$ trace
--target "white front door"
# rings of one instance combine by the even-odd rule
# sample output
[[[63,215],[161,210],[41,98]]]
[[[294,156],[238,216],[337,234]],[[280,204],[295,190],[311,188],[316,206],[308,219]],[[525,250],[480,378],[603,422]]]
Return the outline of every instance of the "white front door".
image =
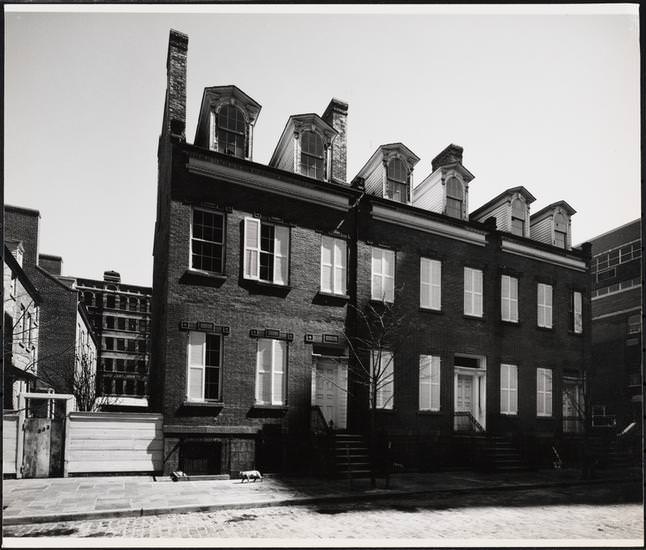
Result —
[[[464,411],[474,413],[473,406],[473,377],[469,375],[458,374],[456,404],[456,411]]]
[[[579,432],[583,431],[583,408],[582,389],[581,385],[575,382],[563,381],[563,408],[562,412],[563,418],[563,432]]]
[[[319,406],[328,425],[332,422],[334,429],[346,429],[347,391],[347,370],[344,364],[335,359],[319,358],[315,364],[315,370],[313,384],[313,404]]]

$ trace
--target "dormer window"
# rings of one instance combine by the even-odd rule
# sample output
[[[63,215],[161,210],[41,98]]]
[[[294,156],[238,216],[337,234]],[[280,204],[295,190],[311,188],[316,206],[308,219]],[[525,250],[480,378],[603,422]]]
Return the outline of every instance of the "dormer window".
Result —
[[[242,111],[233,105],[223,105],[216,116],[216,141],[217,151],[223,153],[235,156],[244,159],[245,151],[246,123]]]
[[[387,198],[398,202],[407,203],[408,201],[408,172],[405,164],[400,158],[392,158],[387,165]]]
[[[560,213],[555,213],[553,222],[554,224],[554,245],[560,248],[566,248],[567,244],[567,230],[568,224],[566,219],[564,215]]]
[[[446,203],[445,214],[451,217],[462,219],[464,196],[462,184],[456,177],[450,177],[446,183]]]
[[[524,232],[526,212],[526,208],[524,203],[520,199],[516,199],[512,201],[511,218],[511,231],[514,235],[524,236]]]
[[[253,129],[260,110],[260,105],[235,86],[216,86],[205,88],[196,130],[195,145],[239,158],[251,160],[252,156],[253,136]]]
[[[301,136],[301,147],[300,170],[300,174],[316,179],[325,180],[325,153],[322,139],[316,132],[310,131],[304,131]]]

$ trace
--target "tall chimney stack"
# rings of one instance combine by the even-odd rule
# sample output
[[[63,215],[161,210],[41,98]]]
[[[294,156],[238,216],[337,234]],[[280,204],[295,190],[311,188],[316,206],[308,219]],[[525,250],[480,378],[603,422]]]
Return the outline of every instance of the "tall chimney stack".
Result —
[[[188,35],[172,29],[170,30],[167,61],[167,87],[164,114],[164,126],[161,134],[169,134],[185,141],[186,111],[186,88]]]
[[[347,174],[347,120],[348,104],[340,100],[333,98],[322,116],[323,120],[332,126],[338,133],[332,144],[331,175],[331,182],[346,184]]]

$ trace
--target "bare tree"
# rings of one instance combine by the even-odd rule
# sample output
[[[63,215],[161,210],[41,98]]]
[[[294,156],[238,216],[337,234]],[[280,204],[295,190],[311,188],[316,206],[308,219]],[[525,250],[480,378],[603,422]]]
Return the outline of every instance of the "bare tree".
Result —
[[[368,429],[370,452],[373,461],[378,457],[384,458],[385,449],[381,448],[377,438],[377,409],[392,408],[394,396],[394,382],[395,362],[410,333],[405,316],[397,311],[393,303],[383,302],[368,302],[363,309],[349,305],[357,321],[352,332],[346,331],[344,335],[350,352],[350,359],[348,369],[354,384],[367,390],[368,398],[367,404],[369,419]],[[371,486],[376,487],[375,468],[371,468]]]

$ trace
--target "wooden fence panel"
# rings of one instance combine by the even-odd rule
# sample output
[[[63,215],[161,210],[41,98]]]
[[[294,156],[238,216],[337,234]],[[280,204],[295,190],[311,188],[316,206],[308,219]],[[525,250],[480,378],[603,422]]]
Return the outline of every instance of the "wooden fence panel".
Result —
[[[163,415],[147,413],[75,412],[68,415],[68,434],[66,448],[66,470],[68,474],[91,473],[146,472],[158,472],[162,470],[163,450]]]
[[[3,474],[15,475],[17,470],[17,453],[18,431],[18,423],[19,415],[16,413],[4,413],[3,418]]]

